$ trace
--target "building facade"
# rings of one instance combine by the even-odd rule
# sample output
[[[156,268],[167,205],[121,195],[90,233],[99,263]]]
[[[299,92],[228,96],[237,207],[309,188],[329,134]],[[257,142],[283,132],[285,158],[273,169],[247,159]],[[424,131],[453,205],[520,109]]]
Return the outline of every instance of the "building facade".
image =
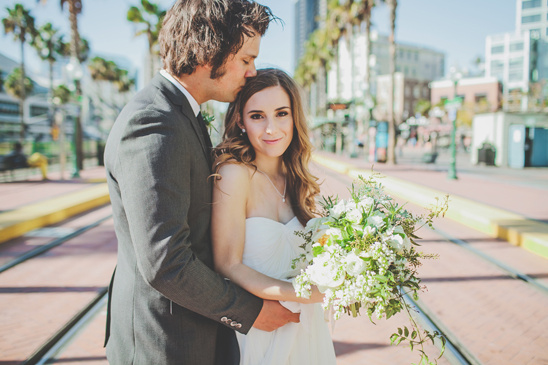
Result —
[[[430,101],[430,93],[429,82],[425,80],[419,80],[407,77],[401,72],[397,72],[395,75],[394,101],[393,105],[396,123],[399,124],[411,117],[415,116],[415,107],[420,100]],[[375,120],[389,120],[390,115],[390,111],[389,107],[391,98],[390,93],[391,75],[382,75],[377,77],[377,90],[376,95],[377,106],[374,111],[373,116]]]
[[[431,105],[437,105],[442,104],[447,100],[453,99],[456,96],[463,99],[463,105],[473,108],[473,112],[481,113],[498,111],[502,102],[502,84],[496,77],[481,77],[479,78],[468,78],[459,80],[456,85],[450,80],[441,80],[430,83],[431,99]]]
[[[548,90],[546,84],[548,77],[548,2],[544,0],[516,0],[516,32],[488,36],[486,39],[485,58],[486,76],[497,78],[503,85],[504,111],[519,111],[523,112],[542,106],[543,100],[548,97]]]
[[[529,33],[533,32],[542,38],[548,38],[548,4],[546,0],[516,0],[516,28],[517,32],[521,33],[525,32]]]

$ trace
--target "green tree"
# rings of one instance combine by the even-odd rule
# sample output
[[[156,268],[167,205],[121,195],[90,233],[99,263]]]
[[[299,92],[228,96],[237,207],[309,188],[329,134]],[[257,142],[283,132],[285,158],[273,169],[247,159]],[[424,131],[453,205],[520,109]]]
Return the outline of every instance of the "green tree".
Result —
[[[32,41],[36,34],[34,18],[27,9],[26,9],[20,4],[15,4],[13,8],[6,8],[8,16],[2,19],[5,34],[13,33],[15,41],[20,41],[21,60],[21,64],[19,72],[20,78],[19,82],[20,84],[19,89],[21,94],[18,98],[20,99],[20,121],[21,125],[20,134],[20,140],[23,141],[25,137],[24,104],[26,97],[26,92],[27,88],[26,84],[25,61],[24,45],[28,41]]]
[[[105,81],[112,82],[117,79],[117,70],[118,68],[115,62],[107,60],[103,58],[99,57],[95,57],[89,61],[88,68],[91,76],[94,81]]]
[[[78,59],[80,63],[84,63],[88,58],[90,53],[90,49],[89,42],[84,38],[80,37],[80,45],[78,48]],[[64,42],[64,36],[60,36],[61,43],[58,52],[61,56],[66,57],[71,57],[71,42]]]
[[[114,80],[114,84],[117,88],[118,92],[123,93],[129,92],[135,85],[135,79],[129,77],[129,73],[127,70],[123,69],[117,69],[117,77],[115,81]]]
[[[419,99],[415,105],[414,108],[414,112],[419,114],[422,116],[427,116],[429,111],[432,107],[430,101],[429,101],[425,99]]]
[[[127,20],[137,25],[143,25],[144,27],[136,31],[135,36],[146,35],[148,42],[148,46],[150,62],[150,77],[153,77],[155,71],[154,66],[154,60],[159,53],[156,48],[159,34],[166,11],[162,9],[156,4],[147,0],[141,0],[141,7],[131,6],[128,11],[127,16]]]
[[[21,83],[22,76],[22,72],[21,68],[15,68],[12,73],[8,75],[4,84],[7,93],[12,96],[22,101],[24,97],[32,92],[34,87],[32,82],[30,78],[24,77],[23,81],[25,82]],[[22,85],[25,85],[23,90]]]
[[[118,67],[115,62],[104,59],[100,57],[95,57],[88,63],[88,69],[96,87],[96,92],[89,93],[95,105],[99,107],[103,114],[116,115],[121,111],[120,99],[115,93],[114,86],[119,95],[130,91],[135,84],[135,79],[130,78],[128,71]]]
[[[60,0],[60,5],[61,9],[64,9],[66,4],[68,8],[71,32],[70,51],[71,63],[75,66],[82,62],[80,53],[82,41],[81,43],[78,27],[78,16],[82,11],[82,0]],[[75,122],[74,141],[76,156],[76,167],[74,175],[76,177],[80,174],[77,172],[83,168],[82,128],[80,115],[77,115]],[[81,94],[81,87],[80,80],[75,80],[75,99],[78,101]],[[37,0],[37,2],[47,2],[47,0]]]
[[[53,103],[57,105],[64,105],[68,103],[71,99],[72,97],[72,93],[69,88],[65,85],[59,85],[59,86],[53,89]]]
[[[51,103],[53,96],[53,68],[62,46],[62,38],[57,29],[53,27],[51,23],[47,23],[38,29],[37,35],[33,40],[32,45],[37,50],[39,57],[43,60],[48,62],[49,66],[49,98]]]

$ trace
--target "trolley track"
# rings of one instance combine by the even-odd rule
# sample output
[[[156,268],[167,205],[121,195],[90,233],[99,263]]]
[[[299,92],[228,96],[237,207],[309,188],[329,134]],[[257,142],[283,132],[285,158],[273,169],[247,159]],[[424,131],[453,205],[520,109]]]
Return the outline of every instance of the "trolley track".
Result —
[[[87,225],[61,237],[56,239],[51,242],[38,247],[0,266],[0,274],[28,260],[38,256],[68,241],[71,239],[80,235],[87,231],[96,227],[105,221],[112,218],[112,214],[110,214],[97,220],[92,223]]]
[[[0,266],[0,293],[4,303],[0,303],[0,310],[4,315],[0,320],[0,326],[13,329],[6,341],[0,341],[0,350],[3,360],[7,360],[11,363],[36,364],[50,363],[51,359],[86,326],[89,321],[104,307],[108,290],[107,285],[115,265],[116,249],[116,241],[112,225],[110,208],[105,206],[82,214],[76,218],[77,222],[70,218],[65,224],[73,227],[64,234],[16,257]],[[25,238],[18,238],[6,246],[13,251],[17,251],[17,245],[25,246]],[[64,228],[61,222],[57,228]]]

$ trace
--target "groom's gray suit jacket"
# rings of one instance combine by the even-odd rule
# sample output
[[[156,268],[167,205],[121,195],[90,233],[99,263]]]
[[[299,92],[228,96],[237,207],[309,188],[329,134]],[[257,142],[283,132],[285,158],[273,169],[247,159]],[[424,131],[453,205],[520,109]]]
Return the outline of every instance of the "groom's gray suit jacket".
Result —
[[[111,285],[107,323],[107,358],[112,365],[135,364],[151,365],[170,364],[236,364],[239,356],[234,330],[247,334],[262,307],[262,300],[227,281],[213,271],[210,225],[212,185],[210,156],[204,135],[190,105],[182,92],[158,73],[149,85],[135,96],[122,111],[110,132],[105,151],[105,163],[118,243],[118,261]]]

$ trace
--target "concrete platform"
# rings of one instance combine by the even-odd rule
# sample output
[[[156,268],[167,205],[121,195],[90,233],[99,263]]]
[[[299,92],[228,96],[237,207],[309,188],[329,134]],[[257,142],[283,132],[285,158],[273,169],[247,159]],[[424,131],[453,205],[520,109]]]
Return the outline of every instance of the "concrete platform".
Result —
[[[0,184],[0,244],[9,240],[20,236],[32,230],[54,224],[73,216],[86,211],[109,203],[108,187],[105,181],[104,168],[97,167],[81,171],[81,178],[69,180],[58,180],[55,173],[50,174],[50,180],[42,181],[37,177],[31,177],[27,180]]]

